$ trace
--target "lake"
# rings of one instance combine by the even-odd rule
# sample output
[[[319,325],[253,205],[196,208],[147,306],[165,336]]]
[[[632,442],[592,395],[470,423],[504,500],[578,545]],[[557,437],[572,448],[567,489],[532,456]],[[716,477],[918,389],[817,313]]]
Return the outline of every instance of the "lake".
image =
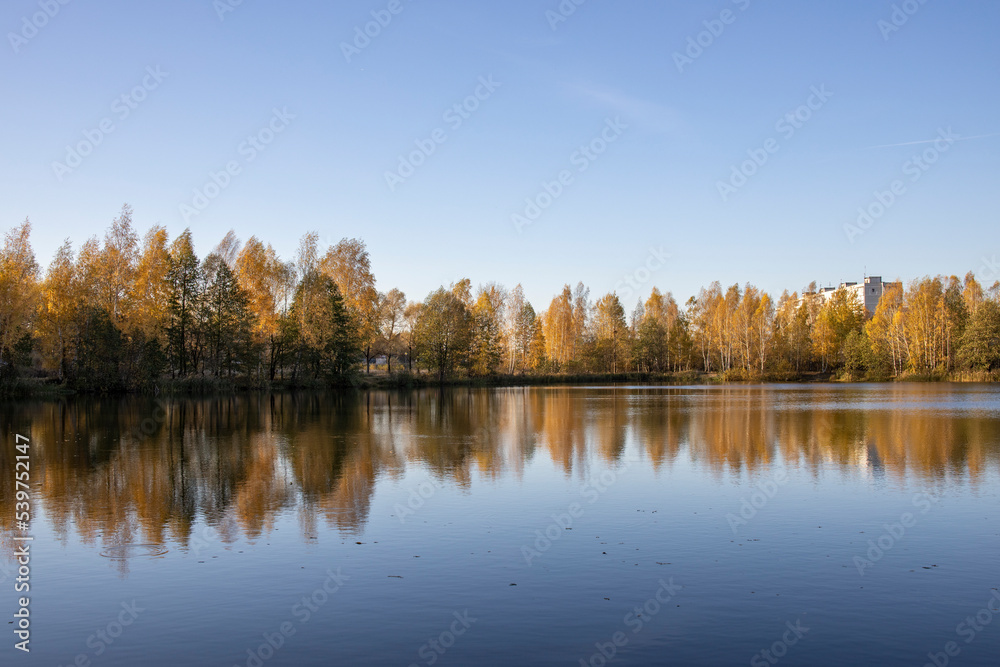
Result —
[[[889,384],[655,387],[592,386],[246,395],[218,398],[75,398],[60,402],[6,402],[0,408],[3,431],[0,526],[2,604],[8,628],[0,654],[3,664],[160,666],[397,665],[998,665],[1000,656],[1000,388],[991,385]],[[30,529],[16,528],[16,433],[29,438]],[[18,610],[21,596],[30,596],[30,654],[15,649]],[[30,593],[17,593],[17,550],[30,544]]]

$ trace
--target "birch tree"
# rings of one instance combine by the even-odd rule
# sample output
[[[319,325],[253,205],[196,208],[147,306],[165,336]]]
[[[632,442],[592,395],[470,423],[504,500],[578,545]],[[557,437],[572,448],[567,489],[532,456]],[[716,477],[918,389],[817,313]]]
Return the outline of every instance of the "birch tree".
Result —
[[[0,256],[0,376],[14,373],[15,347],[31,330],[38,297],[38,268],[30,242],[31,224],[26,218],[23,223],[7,233]]]

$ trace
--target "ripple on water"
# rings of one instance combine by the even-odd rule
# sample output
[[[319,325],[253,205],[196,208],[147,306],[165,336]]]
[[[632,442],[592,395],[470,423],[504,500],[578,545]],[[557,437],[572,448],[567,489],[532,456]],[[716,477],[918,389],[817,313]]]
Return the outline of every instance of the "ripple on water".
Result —
[[[161,556],[167,553],[168,549],[161,545],[153,544],[124,544],[105,547],[100,554],[103,557],[115,560],[128,560],[138,558],[153,558]]]

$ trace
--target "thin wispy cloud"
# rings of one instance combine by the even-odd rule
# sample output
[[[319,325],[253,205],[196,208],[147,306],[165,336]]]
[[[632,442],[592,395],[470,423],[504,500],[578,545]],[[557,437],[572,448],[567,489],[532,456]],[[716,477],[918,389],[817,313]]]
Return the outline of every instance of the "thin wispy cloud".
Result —
[[[661,104],[633,96],[613,88],[590,84],[566,84],[569,92],[608,108],[650,131],[667,134],[676,133],[682,125],[681,116],[676,110]]]
[[[609,86],[587,82],[572,83],[564,81],[578,78],[548,61],[512,52],[499,50],[493,52],[537,78],[551,81],[562,80],[561,90],[569,96],[584,99],[593,104],[616,114],[622,115],[624,120],[644,129],[659,134],[679,134],[683,128],[682,115],[675,109],[653,101],[635,96]]]
[[[897,143],[871,146],[863,148],[862,150],[867,150],[883,148],[917,145],[933,143],[940,140],[940,136],[932,139]],[[960,141],[993,137],[1000,136],[1000,132],[994,133],[970,136],[960,136],[955,139],[955,141]]]

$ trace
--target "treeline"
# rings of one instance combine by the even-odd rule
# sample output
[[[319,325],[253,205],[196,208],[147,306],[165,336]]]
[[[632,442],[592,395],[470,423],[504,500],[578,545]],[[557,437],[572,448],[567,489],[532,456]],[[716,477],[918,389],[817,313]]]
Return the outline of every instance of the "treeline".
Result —
[[[510,290],[491,282],[474,290],[468,278],[433,292],[422,301],[408,301],[401,290],[378,291],[364,242],[350,238],[323,249],[315,232],[303,236],[294,259],[285,261],[255,236],[242,243],[232,231],[205,257],[197,258],[189,229],[171,240],[162,226],[153,226],[141,239],[133,227],[131,207],[125,205],[102,239],[90,238],[77,250],[66,240],[44,272],[34,259],[28,221],[8,232],[0,257],[0,383],[10,386],[23,376],[43,377],[82,391],[150,390],[168,379],[191,383],[224,381],[235,386],[258,387],[339,383],[372,370],[429,376],[436,379],[549,374],[708,372],[730,379],[791,379],[807,373],[830,373],[852,379],[881,380],[905,376],[946,377],[959,373],[988,377],[1000,369],[1000,282],[985,289],[974,276],[922,278],[903,288],[889,286],[872,316],[846,289],[822,299],[812,285],[801,296],[785,291],[777,301],[752,285],[708,286],[681,307],[670,293],[655,289],[628,314],[614,292],[592,301],[585,285],[566,286],[541,313],[526,300],[520,285]]]

